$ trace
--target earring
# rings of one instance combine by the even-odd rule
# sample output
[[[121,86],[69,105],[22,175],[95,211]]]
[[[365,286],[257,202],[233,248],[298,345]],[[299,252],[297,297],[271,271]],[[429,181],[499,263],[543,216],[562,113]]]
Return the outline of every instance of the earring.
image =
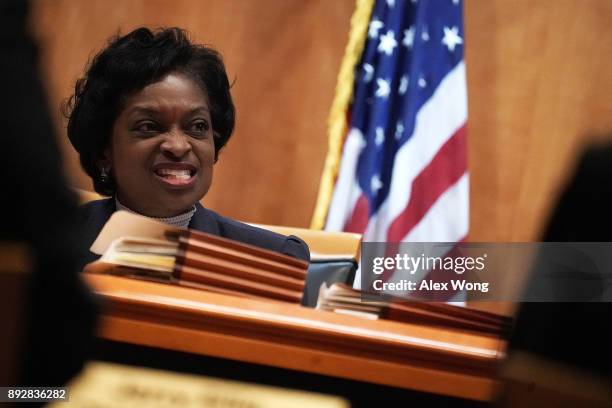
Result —
[[[101,170],[100,179],[101,182],[105,184],[109,182],[109,176],[106,168],[103,167]]]

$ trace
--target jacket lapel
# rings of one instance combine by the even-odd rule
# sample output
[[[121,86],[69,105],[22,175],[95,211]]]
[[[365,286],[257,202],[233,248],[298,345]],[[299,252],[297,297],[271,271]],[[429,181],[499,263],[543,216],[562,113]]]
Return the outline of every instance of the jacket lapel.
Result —
[[[217,221],[207,209],[205,209],[199,202],[195,204],[196,206],[196,211],[193,216],[189,224],[188,228],[199,231],[213,234],[220,235],[219,227]]]

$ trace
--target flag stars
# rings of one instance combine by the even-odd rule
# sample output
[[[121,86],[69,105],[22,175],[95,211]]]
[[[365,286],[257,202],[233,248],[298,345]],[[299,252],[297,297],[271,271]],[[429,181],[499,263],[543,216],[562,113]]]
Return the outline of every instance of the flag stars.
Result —
[[[386,80],[381,78],[376,78],[377,89],[374,96],[385,99],[389,97],[390,91],[390,85],[389,81]]]
[[[402,137],[404,130],[404,126],[401,122],[401,121],[396,124],[395,135],[394,135],[396,140],[402,139],[400,138]]]
[[[443,28],[444,36],[441,43],[447,46],[449,52],[454,52],[456,46],[463,43],[462,38],[458,34],[458,27],[451,27],[453,28],[445,27]]]
[[[364,82],[368,83],[373,79],[374,71],[374,67],[370,64],[366,63],[363,65],[363,69],[364,73],[363,78]]]
[[[452,0],[452,3],[455,5],[459,5],[460,1],[461,0]]]
[[[427,82],[425,78],[421,76],[418,80],[418,86],[421,88],[425,88],[427,86]]]
[[[369,25],[368,32],[368,37],[371,38],[378,38],[379,34],[379,30],[383,28],[384,26],[383,22],[379,20],[376,18],[372,19],[372,20]]]
[[[400,95],[404,95],[408,89],[409,83],[409,77],[405,75],[400,78],[400,84],[398,90],[398,91]]]
[[[385,139],[384,130],[382,127],[377,127],[375,130],[375,142],[376,146],[380,146],[384,143]]]
[[[387,5],[389,8],[393,8],[395,5],[395,0],[386,0]]]
[[[427,27],[424,27],[421,33],[421,38],[424,42],[428,42],[430,38],[430,36]]]
[[[377,193],[383,186],[383,184],[379,176],[375,174],[372,178],[371,180],[370,187],[373,194],[377,194]]]
[[[389,56],[393,54],[393,49],[397,46],[397,42],[395,38],[393,30],[388,30],[386,34],[382,35],[380,38],[380,42],[377,49],[380,52],[384,53]]]
[[[402,42],[402,44],[408,48],[408,49],[412,49],[414,41],[415,30],[413,26],[412,26],[408,29],[404,30],[404,36]]]

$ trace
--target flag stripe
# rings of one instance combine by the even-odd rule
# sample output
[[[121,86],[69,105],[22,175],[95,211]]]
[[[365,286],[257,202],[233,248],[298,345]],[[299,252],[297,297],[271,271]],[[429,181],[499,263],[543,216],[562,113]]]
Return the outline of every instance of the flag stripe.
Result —
[[[461,127],[441,148],[433,159],[413,181],[411,191],[411,198],[405,208],[391,224],[388,231],[387,241],[400,241],[421,219],[431,207],[440,195],[456,182],[466,172],[466,160],[465,155],[456,155],[457,151],[465,151],[465,127]]]
[[[400,240],[404,242],[456,242],[462,239],[468,234],[469,226],[469,177],[467,171],[453,186],[444,192],[417,225],[405,236]]]
[[[343,230],[347,232],[359,233],[363,233],[368,225],[369,219],[369,204],[367,198],[362,194],[357,201],[352,214],[348,221],[344,226]]]

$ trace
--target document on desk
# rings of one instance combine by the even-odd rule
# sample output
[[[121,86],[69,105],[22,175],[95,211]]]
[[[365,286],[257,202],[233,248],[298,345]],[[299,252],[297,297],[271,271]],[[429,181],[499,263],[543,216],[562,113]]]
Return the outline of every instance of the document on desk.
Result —
[[[372,297],[345,284],[335,283],[327,287],[325,283],[321,286],[316,308],[323,310],[355,315],[371,319],[381,319],[460,330],[502,337],[507,336],[511,329],[512,321],[509,317],[488,312],[442,303],[415,301],[409,301],[399,298],[394,301],[387,301]]]
[[[349,408],[348,403],[341,398],[314,393],[212,378],[200,376],[99,362],[90,362],[82,373],[68,385],[68,395],[70,407],[124,408],[141,407],[170,408],[176,407],[185,408],[233,408],[237,407],[252,408]],[[47,406],[54,408],[63,408],[66,404],[62,401]]]

